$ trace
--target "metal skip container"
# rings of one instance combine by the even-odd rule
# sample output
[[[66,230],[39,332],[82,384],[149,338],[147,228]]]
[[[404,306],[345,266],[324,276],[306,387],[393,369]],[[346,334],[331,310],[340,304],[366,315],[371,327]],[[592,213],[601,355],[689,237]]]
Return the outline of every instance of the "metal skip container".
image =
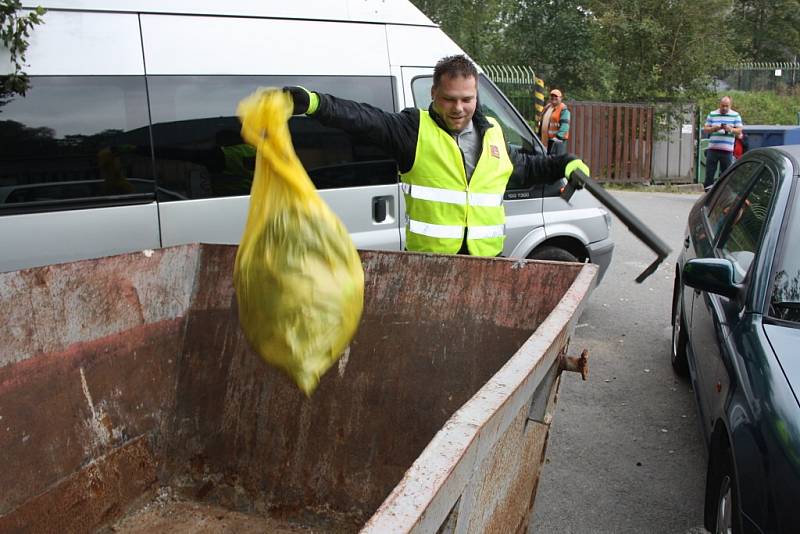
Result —
[[[224,530],[238,532],[523,532],[530,520],[561,370],[586,370],[586,359],[567,356],[569,339],[598,273],[595,265],[370,251],[361,252],[366,277],[364,314],[356,338],[310,399],[251,351],[239,329],[232,274],[236,246],[190,245],[0,274],[0,532],[213,532]]]

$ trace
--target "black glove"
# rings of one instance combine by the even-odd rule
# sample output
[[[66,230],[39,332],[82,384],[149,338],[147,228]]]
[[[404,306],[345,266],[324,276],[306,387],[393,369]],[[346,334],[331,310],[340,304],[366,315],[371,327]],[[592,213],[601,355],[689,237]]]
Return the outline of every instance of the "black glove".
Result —
[[[302,115],[308,112],[309,107],[311,100],[311,95],[309,91],[302,87],[298,86],[283,86],[283,91],[289,94],[292,98],[294,107],[293,108],[293,115]]]

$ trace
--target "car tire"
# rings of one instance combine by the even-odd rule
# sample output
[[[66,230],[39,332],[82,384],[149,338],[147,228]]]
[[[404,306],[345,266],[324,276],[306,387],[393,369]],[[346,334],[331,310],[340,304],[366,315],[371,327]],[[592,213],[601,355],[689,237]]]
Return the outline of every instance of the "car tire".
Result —
[[[686,331],[686,324],[683,315],[681,300],[681,285],[679,279],[676,277],[673,295],[672,316],[671,362],[673,369],[679,376],[686,377],[689,373],[687,355],[687,349],[688,339]]]
[[[536,248],[528,257],[529,259],[538,260],[546,260],[570,262],[577,262],[579,261],[577,257],[568,251],[562,248],[550,245],[547,245]]]
[[[709,476],[713,473],[713,477],[709,479],[706,490],[706,501],[707,505],[705,523],[713,534],[741,534],[738,487],[732,461],[728,450],[716,451],[723,456],[717,459],[714,468],[709,470]]]

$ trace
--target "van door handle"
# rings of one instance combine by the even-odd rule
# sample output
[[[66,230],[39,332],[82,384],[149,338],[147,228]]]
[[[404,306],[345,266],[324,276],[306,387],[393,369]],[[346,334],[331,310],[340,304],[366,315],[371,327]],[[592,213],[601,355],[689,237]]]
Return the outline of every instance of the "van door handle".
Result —
[[[387,206],[388,202],[387,197],[373,197],[372,202],[372,211],[373,221],[376,223],[381,223],[385,221],[387,217]]]

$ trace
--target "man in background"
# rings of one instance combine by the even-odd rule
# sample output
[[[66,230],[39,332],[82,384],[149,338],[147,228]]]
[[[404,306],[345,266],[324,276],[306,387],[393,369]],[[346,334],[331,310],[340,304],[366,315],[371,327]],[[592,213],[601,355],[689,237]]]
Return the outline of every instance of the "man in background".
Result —
[[[709,137],[709,143],[706,155],[706,171],[704,186],[707,191],[713,185],[718,167],[719,175],[723,174],[733,162],[734,145],[736,137],[742,132],[743,124],[740,114],[732,109],[732,99],[728,96],[723,96],[720,101],[719,108],[708,114],[703,130]]]

